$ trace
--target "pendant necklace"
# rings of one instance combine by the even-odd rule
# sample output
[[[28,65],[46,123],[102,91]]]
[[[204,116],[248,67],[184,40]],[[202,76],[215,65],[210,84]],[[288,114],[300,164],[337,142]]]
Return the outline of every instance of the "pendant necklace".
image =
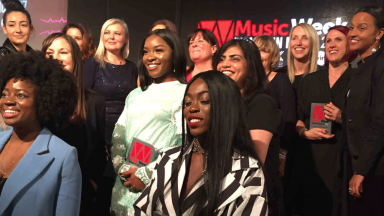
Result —
[[[192,145],[193,149],[192,147],[192,152],[196,154],[200,154],[204,155],[204,160],[203,165],[204,163],[204,168],[202,174],[202,175],[206,172],[207,168],[207,165],[208,161],[207,163],[208,152],[205,152],[201,151],[201,150],[198,144],[197,143],[197,139],[195,138],[192,143],[193,147]]]
[[[108,63],[110,64],[113,69],[115,69],[122,65],[123,61],[121,61],[120,60],[119,65],[115,65],[110,62],[108,58],[109,57],[105,57]]]

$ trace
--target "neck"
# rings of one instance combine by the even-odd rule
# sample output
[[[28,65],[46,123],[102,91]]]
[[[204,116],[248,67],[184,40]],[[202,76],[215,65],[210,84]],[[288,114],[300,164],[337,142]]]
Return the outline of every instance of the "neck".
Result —
[[[345,62],[334,62],[336,63],[331,62],[329,63],[329,67],[328,72],[329,70],[329,76],[331,76],[340,77],[345,71],[348,68],[349,64],[346,60]]]
[[[27,44],[15,44],[11,42],[11,43],[18,52],[21,51],[26,51]]]
[[[174,76],[176,75],[172,72],[174,71],[170,72],[169,72],[163,76],[158,78],[154,78],[153,81],[153,83],[159,84],[160,83],[164,83],[174,81],[175,81],[178,79]]]
[[[13,128],[13,132],[11,138],[11,140],[16,141],[29,142],[33,142],[42,130],[40,124],[30,124],[30,125],[25,127],[21,126],[22,127],[17,127],[17,126]]]
[[[121,54],[120,50],[111,50],[113,51],[106,50],[105,55],[105,56],[108,60],[108,61],[112,63],[116,63],[116,62],[118,63],[123,60],[122,54]]]
[[[205,151],[206,148],[206,144],[207,134],[205,133],[197,137],[197,143],[200,147],[202,149]]]
[[[192,76],[194,76],[202,72],[203,72],[207,71],[212,70],[212,59],[210,59],[206,61],[197,62],[195,63],[194,68],[192,72]]]
[[[376,43],[374,44],[366,50],[360,53],[359,52],[362,62],[366,62],[365,61],[364,59],[369,56],[373,54],[372,50],[373,48],[378,49],[379,49],[379,45],[380,44]]]
[[[301,75],[309,71],[309,68],[310,64],[308,59],[296,59],[295,57],[294,62],[295,75]]]

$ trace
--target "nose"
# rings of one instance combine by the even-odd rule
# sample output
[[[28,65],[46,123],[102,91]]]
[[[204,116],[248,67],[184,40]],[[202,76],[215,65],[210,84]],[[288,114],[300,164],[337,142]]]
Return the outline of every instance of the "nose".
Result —
[[[297,45],[302,45],[302,39],[301,38],[297,40]]]
[[[221,67],[226,68],[230,67],[229,61],[225,59],[226,60],[222,60],[221,63]]]
[[[194,40],[191,44],[191,45],[193,48],[198,46],[197,42],[195,41]]]
[[[109,36],[110,39],[114,39],[114,35],[115,37],[114,33],[110,33]]]
[[[15,104],[15,99],[14,95],[10,95],[5,98],[1,98],[1,100],[4,100],[4,104],[8,106],[14,106]]]
[[[148,52],[148,61],[153,61],[155,58],[153,54],[153,52]]]
[[[197,101],[193,101],[190,106],[189,112],[192,113],[196,113],[200,111],[199,104]]]
[[[20,25],[15,25],[16,29],[16,33],[17,31],[18,33],[22,31],[21,30]]]

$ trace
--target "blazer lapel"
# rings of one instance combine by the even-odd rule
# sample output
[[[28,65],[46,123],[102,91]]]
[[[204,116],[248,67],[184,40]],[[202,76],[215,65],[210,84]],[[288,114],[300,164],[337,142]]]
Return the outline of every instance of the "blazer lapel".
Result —
[[[16,196],[20,197],[27,191],[22,189],[29,185],[33,184],[33,180],[37,178],[46,168],[48,166],[54,161],[54,157],[50,156],[48,146],[50,139],[52,135],[50,131],[44,128],[33,143],[30,148],[17,165],[8,178],[4,186],[0,199],[0,214],[1,216],[15,198]],[[4,146],[4,139],[0,139],[1,144],[0,145]],[[12,133],[10,133],[8,137],[8,139]]]

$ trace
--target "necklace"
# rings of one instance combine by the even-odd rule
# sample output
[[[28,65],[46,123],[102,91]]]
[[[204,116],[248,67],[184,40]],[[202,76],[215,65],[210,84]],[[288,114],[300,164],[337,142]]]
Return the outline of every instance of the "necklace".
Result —
[[[192,145],[193,149],[192,147],[192,152],[196,154],[200,154],[204,155],[204,160],[203,165],[204,163],[204,168],[202,174],[202,175],[206,172],[207,168],[207,165],[208,161],[207,163],[208,152],[205,152],[201,151],[201,149],[197,143],[196,138],[195,138],[192,143],[193,147]]]
[[[12,168],[12,164],[13,165],[15,161],[17,161],[23,157],[28,150],[29,149],[19,156],[15,158],[14,159],[10,164],[8,167],[8,168]],[[10,170],[11,171],[14,169],[4,169],[4,170],[0,168],[0,172],[2,173],[2,176],[4,176],[8,174]],[[4,155],[5,153],[5,148],[7,148],[7,151],[9,147],[8,147],[10,144],[10,139],[4,148],[3,153]],[[5,179],[4,177],[0,183],[1,185]],[[3,162],[4,161],[0,160],[0,164],[3,164]]]
[[[120,60],[119,65],[115,65],[110,62],[108,58],[109,57],[105,57],[107,61],[111,66],[114,70],[115,69],[122,65],[123,63],[123,61],[121,61]]]

